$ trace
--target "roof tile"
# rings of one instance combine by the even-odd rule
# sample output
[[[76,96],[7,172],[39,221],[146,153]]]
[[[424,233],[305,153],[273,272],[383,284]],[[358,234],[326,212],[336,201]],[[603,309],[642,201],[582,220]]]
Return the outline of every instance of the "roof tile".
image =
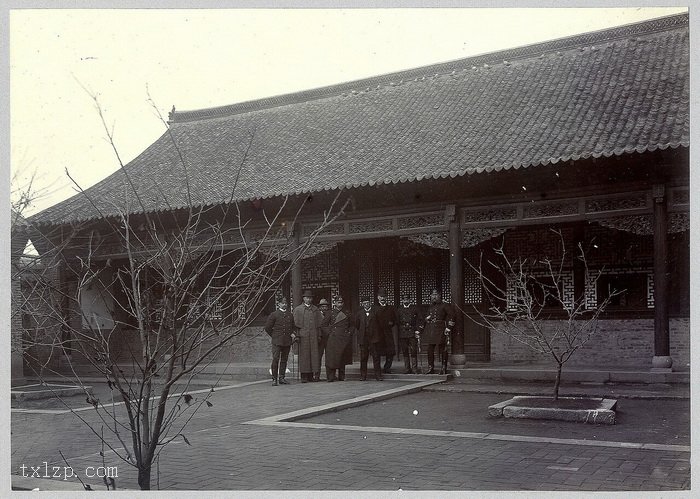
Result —
[[[143,200],[143,208],[136,207],[133,198],[131,212],[187,206],[185,175],[178,152],[184,154],[194,204],[210,204],[340,188],[377,185],[528,167],[576,159],[655,150],[689,145],[689,49],[687,15],[671,17],[417,69],[319,89],[208,110],[175,113],[168,132],[125,167]],[[99,217],[81,193],[32,217],[34,223],[57,223]],[[125,174],[120,170],[86,191],[104,214],[117,214],[116,206],[123,205]]]

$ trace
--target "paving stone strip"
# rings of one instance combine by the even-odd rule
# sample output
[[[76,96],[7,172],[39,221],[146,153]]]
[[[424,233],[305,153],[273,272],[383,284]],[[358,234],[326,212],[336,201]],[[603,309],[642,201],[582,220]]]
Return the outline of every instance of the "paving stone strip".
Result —
[[[82,407],[67,409],[38,409],[12,408],[11,412],[33,414],[50,414],[57,415],[94,410],[94,407],[87,405]],[[237,388],[258,384],[267,384],[269,380],[259,380],[257,381],[245,382],[228,385],[213,387],[216,392]],[[203,393],[207,393],[211,391],[211,387],[209,388],[194,390],[187,390],[183,392],[177,392],[169,395],[168,399],[180,396],[185,393],[192,395]],[[124,401],[100,404],[105,407],[114,407],[124,405]],[[159,395],[151,397],[151,400],[159,399]]]
[[[559,444],[570,445],[637,449],[646,450],[654,450],[678,452],[690,452],[690,446],[647,443],[607,441],[526,436],[438,430],[403,428],[358,426],[350,425],[338,425],[311,423],[263,421],[259,420],[243,424],[254,424],[270,426],[343,430],[367,432],[439,436],[444,437],[477,439]]]
[[[437,381],[423,381],[399,387],[365,395],[318,406],[311,407],[279,415],[271,416],[242,424],[259,424],[258,422],[292,421],[352,407],[379,401],[409,393],[419,392],[424,388],[442,382],[442,380]]]

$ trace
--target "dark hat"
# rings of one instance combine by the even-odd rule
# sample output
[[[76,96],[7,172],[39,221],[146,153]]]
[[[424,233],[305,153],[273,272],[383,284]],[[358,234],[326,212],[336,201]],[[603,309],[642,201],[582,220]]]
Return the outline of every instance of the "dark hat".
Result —
[[[369,297],[367,296],[362,296],[360,299],[361,304],[363,302],[369,302],[371,301]]]
[[[313,297],[313,292],[310,290],[305,290],[302,295],[302,297]]]
[[[318,304],[321,305],[329,305],[329,302],[324,298],[322,298],[319,302]]]
[[[344,300],[342,296],[336,296],[335,299],[336,302],[344,302]]]
[[[381,296],[386,297],[387,295],[386,290],[383,288],[379,288],[377,292],[377,296]]]

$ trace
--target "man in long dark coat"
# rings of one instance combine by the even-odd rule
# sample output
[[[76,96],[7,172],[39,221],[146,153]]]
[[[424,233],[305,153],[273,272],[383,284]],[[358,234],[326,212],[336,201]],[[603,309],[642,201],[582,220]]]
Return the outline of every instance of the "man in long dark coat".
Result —
[[[330,328],[329,324],[331,319],[331,312],[328,301],[324,297],[318,302],[318,307],[322,314],[323,318],[320,330],[319,343],[319,365],[322,365],[323,356],[326,349]]]
[[[398,307],[399,327],[399,340],[405,367],[405,374],[419,373],[417,355],[417,338],[419,334],[420,322],[419,311],[416,305],[411,304],[411,298],[409,294],[403,294],[401,306]]]
[[[288,309],[287,299],[283,298],[277,303],[277,309],[268,316],[264,329],[271,337],[272,351],[272,362],[271,367],[273,382],[273,386],[280,384],[289,384],[285,379],[286,369],[290,348],[295,337],[294,321],[291,313]]]
[[[396,350],[394,343],[394,337],[397,336],[398,318],[396,308],[392,305],[388,305],[385,290],[381,287],[377,293],[377,304],[372,307],[374,313],[372,322],[370,324],[371,335],[376,344],[376,354],[385,356],[385,360],[383,372],[388,374],[391,372],[391,368]]]
[[[312,291],[306,290],[303,295],[303,303],[295,308],[293,314],[295,327],[300,340],[299,345],[299,370],[301,374],[302,383],[320,380],[320,360],[318,354],[320,331],[323,317],[320,311],[316,306],[312,304],[313,298]]]
[[[378,340],[372,337],[371,324],[374,319],[374,311],[369,297],[361,297],[361,308],[355,316],[355,329],[357,332],[357,339],[360,352],[360,377],[361,381],[366,381],[367,377],[367,365],[369,356],[371,353],[373,363],[375,380],[383,381],[380,359],[375,347]]]
[[[338,296],[335,300],[334,307],[330,312],[329,331],[325,354],[326,355],[325,362],[327,378],[328,383],[336,380],[336,369],[337,371],[337,380],[341,381],[345,381],[345,366],[352,363],[352,340],[354,329],[351,318],[350,312],[344,308],[344,301],[342,297]]]
[[[441,301],[440,294],[436,288],[431,292],[431,303],[428,309],[428,314],[424,320],[424,329],[421,338],[422,343],[428,345],[428,349],[427,354],[428,358],[429,370],[426,374],[434,374],[434,355],[436,346],[443,348],[454,324],[454,320],[452,308]],[[447,355],[443,355],[442,369],[440,374],[445,374],[447,370]]]

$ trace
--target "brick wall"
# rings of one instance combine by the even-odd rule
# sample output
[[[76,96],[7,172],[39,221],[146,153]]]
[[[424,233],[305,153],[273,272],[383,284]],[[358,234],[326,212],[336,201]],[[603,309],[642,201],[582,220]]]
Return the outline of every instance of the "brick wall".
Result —
[[[228,343],[210,356],[211,361],[219,363],[236,362],[263,362],[271,359],[270,337],[263,331],[262,324],[249,327],[245,329]],[[128,362],[134,354],[140,356],[141,348],[137,330],[127,329],[114,334],[111,339],[110,347],[116,359],[121,363]],[[217,341],[213,338],[204,342],[202,346],[202,353]]]
[[[654,329],[654,320],[650,319],[608,320],[599,321],[597,334],[573,356],[567,365],[576,366],[617,367],[650,366],[653,355]],[[503,333],[491,331],[491,361],[500,363],[507,362],[526,362],[549,363],[552,358],[543,354],[538,354],[525,345]],[[690,351],[689,347],[690,335],[689,319],[685,318],[670,319],[670,348],[675,368],[682,369],[690,365]]]

